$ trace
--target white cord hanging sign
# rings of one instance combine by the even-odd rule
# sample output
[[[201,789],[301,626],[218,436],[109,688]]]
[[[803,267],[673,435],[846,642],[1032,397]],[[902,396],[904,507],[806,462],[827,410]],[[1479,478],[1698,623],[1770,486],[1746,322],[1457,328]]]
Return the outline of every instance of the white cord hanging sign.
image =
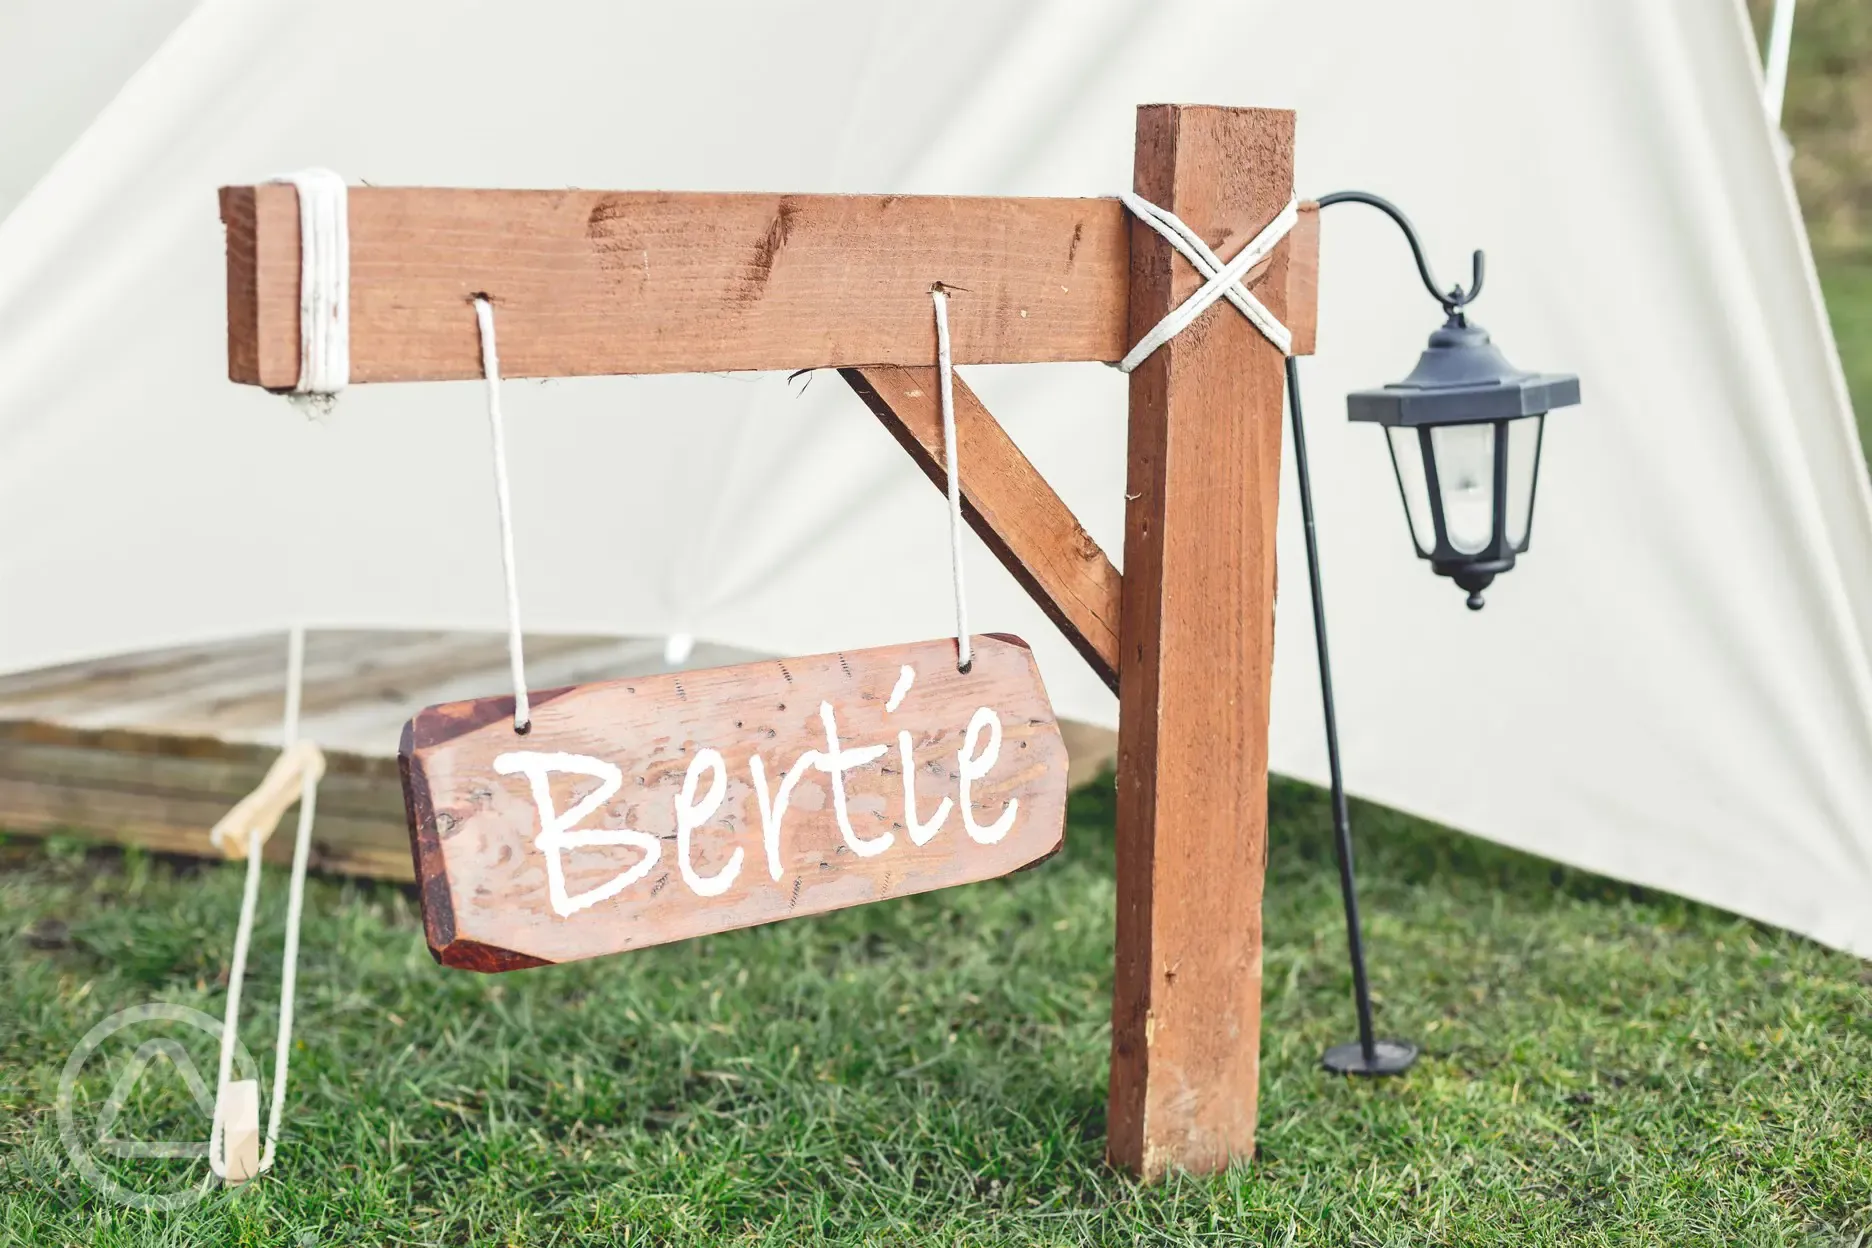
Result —
[[[969,633],[963,558],[963,522],[954,401],[953,366],[945,290],[939,282],[931,291],[938,348],[939,396],[944,445],[948,512],[948,531],[955,608],[958,670],[965,673],[971,669],[972,655]]]
[[[501,403],[501,378],[494,313],[490,298],[478,294],[473,301],[479,335],[486,387],[493,474],[495,486],[511,677],[514,690],[512,718],[515,733],[524,735],[530,728],[530,708],[525,676],[523,636],[520,615],[504,418]]]
[[[490,972],[579,959],[1003,875],[1051,855],[1061,846],[1067,785],[1066,751],[1030,649],[1015,637],[969,635],[961,558],[961,505],[945,292],[932,291],[945,428],[956,639],[614,681],[530,695],[526,685],[494,303],[486,295],[473,297],[485,376],[514,695],[430,707],[407,724],[399,753],[429,944],[443,964]]]

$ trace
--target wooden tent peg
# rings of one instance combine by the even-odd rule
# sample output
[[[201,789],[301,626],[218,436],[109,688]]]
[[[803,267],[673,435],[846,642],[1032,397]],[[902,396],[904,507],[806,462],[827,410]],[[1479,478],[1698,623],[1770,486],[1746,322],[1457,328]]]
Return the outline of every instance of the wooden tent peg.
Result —
[[[325,757],[314,742],[302,740],[283,751],[274,762],[259,785],[216,823],[210,833],[211,843],[229,859],[245,859],[250,851],[264,845],[287,810],[300,799],[305,783],[322,777],[325,770]]]
[[[232,1080],[222,1089],[216,1119],[221,1128],[224,1163],[223,1181],[228,1187],[243,1184],[258,1175],[260,1154],[259,1088],[257,1080]]]

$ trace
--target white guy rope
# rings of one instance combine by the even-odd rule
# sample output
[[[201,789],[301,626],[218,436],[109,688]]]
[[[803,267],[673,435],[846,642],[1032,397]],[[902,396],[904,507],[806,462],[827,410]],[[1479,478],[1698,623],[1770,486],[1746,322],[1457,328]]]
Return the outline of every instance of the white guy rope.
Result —
[[[1121,192],[1119,198],[1133,214],[1158,233],[1206,279],[1205,283],[1147,333],[1117,366],[1128,374],[1220,298],[1227,298],[1284,355],[1291,354],[1291,333],[1239,281],[1255,265],[1268,256],[1293,227],[1298,218],[1298,200],[1292,200],[1227,264],[1175,215],[1130,192]]]
[[[256,1173],[267,1171],[273,1163],[286,1097],[296,990],[296,969],[311,832],[314,823],[318,770],[307,770],[302,782],[288,905],[273,1080],[264,1145]],[[262,839],[254,835],[247,842],[247,866],[220,1044],[215,1119],[211,1130],[210,1167],[216,1178],[228,1178],[224,1108],[228,1105],[243,983],[256,911],[262,859]],[[297,624],[290,630],[288,642],[288,675],[282,733],[284,750],[298,743],[304,667],[304,629]]]
[[[314,822],[318,779],[309,773],[302,785],[289,890],[283,958],[274,1070],[269,1106],[268,1124],[258,1170],[265,1172],[273,1163],[285,1103],[293,1030],[296,993],[296,971],[311,832]]]
[[[300,303],[300,374],[293,393],[311,397],[326,406],[349,382],[349,256],[347,187],[341,176],[329,170],[316,168],[278,176],[272,181],[293,185],[297,190],[300,220],[301,260]]]
[[[499,521],[508,627],[508,643],[512,681],[515,692],[514,724],[516,733],[525,734],[530,730],[530,709],[524,671],[523,642],[519,608],[503,418],[500,403],[500,373],[492,304],[487,298],[478,296],[474,302],[479,328],[482,359],[487,386],[487,401]]]
[[[955,604],[959,671],[967,673],[972,665],[972,651],[968,627],[963,562],[963,527],[953,397],[953,365],[947,313],[946,292],[939,285],[931,290],[937,336],[940,404],[944,441],[953,585]]]

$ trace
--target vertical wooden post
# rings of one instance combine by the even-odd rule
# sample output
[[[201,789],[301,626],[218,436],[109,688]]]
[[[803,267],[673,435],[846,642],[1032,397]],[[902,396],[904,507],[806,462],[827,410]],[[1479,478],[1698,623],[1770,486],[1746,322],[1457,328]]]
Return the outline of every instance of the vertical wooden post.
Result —
[[[1117,837],[1118,906],[1108,1147],[1111,1161],[1153,1178],[1172,1166],[1210,1172],[1252,1155],[1257,1101],[1261,972],[1261,906],[1266,850],[1267,727],[1272,663],[1275,542],[1283,403],[1283,357],[1232,307],[1220,302],[1131,374],[1126,534],[1122,602]],[[1141,196],[1173,211],[1226,258],[1277,214],[1292,194],[1294,116],[1290,111],[1157,105],[1138,112],[1134,186]],[[1132,223],[1128,333],[1134,342],[1199,285],[1198,275],[1151,230]],[[1282,248],[1259,292],[1276,317],[1286,314],[1287,248]]]

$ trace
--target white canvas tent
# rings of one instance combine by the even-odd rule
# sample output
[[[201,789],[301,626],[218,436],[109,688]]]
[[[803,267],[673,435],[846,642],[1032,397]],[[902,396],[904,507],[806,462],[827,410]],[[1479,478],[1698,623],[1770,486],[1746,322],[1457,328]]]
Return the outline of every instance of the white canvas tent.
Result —
[[[1580,373],[1587,401],[1550,421],[1532,549],[1476,617],[1412,555],[1380,437],[1344,422],[1341,394],[1406,372],[1436,317],[1390,224],[1339,208],[1324,221],[1320,355],[1304,366],[1349,782],[1353,791],[1546,856],[1682,893],[1872,955],[1872,498],[1797,210],[1762,102],[1757,56],[1739,2],[1535,0],[1525,4],[1163,0],[634,4],[228,0],[159,4],[24,0],[0,24],[0,534],[0,670],[308,623],[497,629],[503,613],[480,396],[470,384],[357,388],[321,423],[225,378],[222,242],[213,189],[317,163],[381,184],[1043,194],[1104,194],[1129,186],[1134,105],[1159,99],[1296,107],[1301,194],[1360,186],[1410,210],[1446,271],[1485,246],[1493,276],[1474,312],[1518,364]],[[514,383],[507,394],[522,596],[529,628],[642,636],[681,632],[758,651],[801,653],[942,635],[949,615],[941,501],[837,379],[742,375]],[[1107,551],[1121,551],[1124,385],[1112,370],[1094,365],[973,370],[969,378]],[[1284,514],[1273,752],[1276,769],[1317,780],[1324,770],[1298,532]],[[1031,637],[1062,715],[1111,723],[1116,702],[978,545],[971,566],[977,624]]]

